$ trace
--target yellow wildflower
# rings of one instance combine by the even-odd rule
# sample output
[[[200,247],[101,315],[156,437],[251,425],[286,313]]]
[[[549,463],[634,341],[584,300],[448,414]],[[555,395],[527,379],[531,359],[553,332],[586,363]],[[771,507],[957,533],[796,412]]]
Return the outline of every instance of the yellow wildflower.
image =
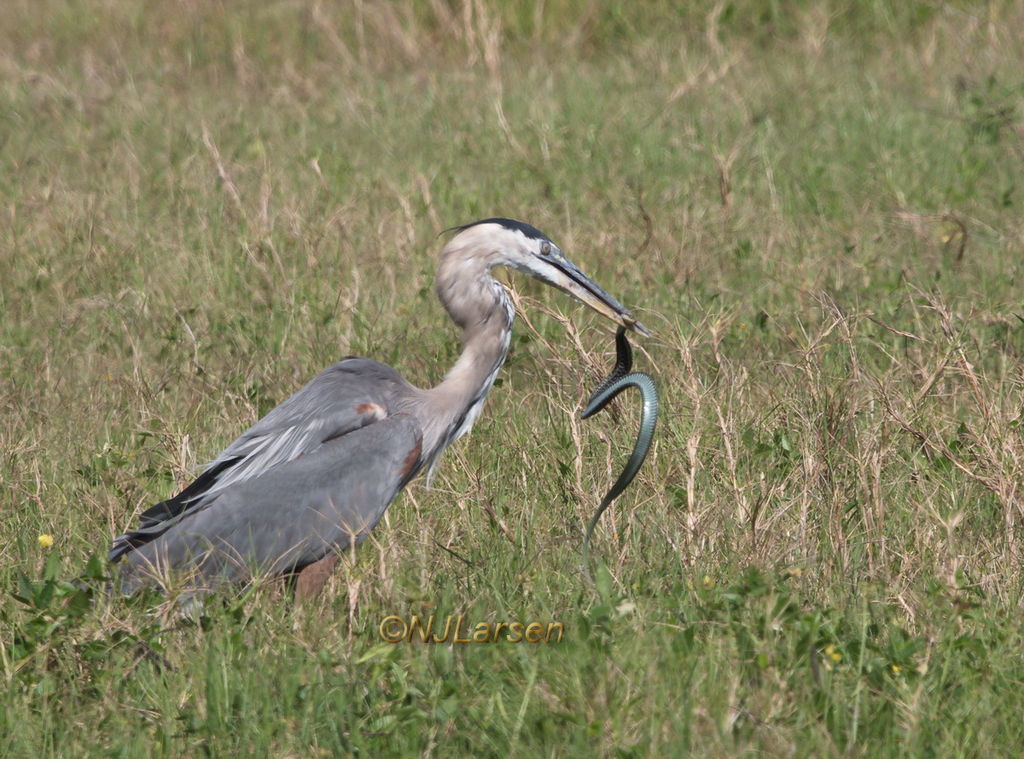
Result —
[[[54,540],[53,536],[49,534],[40,534],[37,539],[39,546],[44,549],[48,549],[52,547]]]
[[[828,644],[824,649],[824,654],[826,658],[834,662],[839,662],[842,658],[841,653],[837,650],[833,644]]]

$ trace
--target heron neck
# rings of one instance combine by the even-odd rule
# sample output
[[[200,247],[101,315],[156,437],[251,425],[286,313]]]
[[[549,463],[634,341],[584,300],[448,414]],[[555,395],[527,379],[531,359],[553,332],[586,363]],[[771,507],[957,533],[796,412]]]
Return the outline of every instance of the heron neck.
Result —
[[[448,372],[438,389],[442,389],[453,398],[458,398],[470,403],[483,397],[489,392],[498,371],[507,358],[511,334],[511,319],[493,319],[483,327],[472,331],[464,329],[463,338],[463,349],[457,362]]]
[[[455,364],[447,373],[441,383],[435,390],[444,396],[450,408],[458,414],[477,403],[481,403],[491,388],[498,371],[505,361],[508,353],[514,312],[510,303],[506,311],[503,304],[495,304],[494,312],[483,320],[463,329],[463,350]]]
[[[432,429],[425,430],[424,448],[435,457],[448,445],[469,431],[479,414],[498,372],[508,355],[514,309],[503,286],[488,276],[489,283],[477,291],[477,298],[452,301],[442,295],[442,301],[455,322],[463,328],[463,350],[455,365],[448,371],[441,383],[429,392],[436,423],[431,425]]]

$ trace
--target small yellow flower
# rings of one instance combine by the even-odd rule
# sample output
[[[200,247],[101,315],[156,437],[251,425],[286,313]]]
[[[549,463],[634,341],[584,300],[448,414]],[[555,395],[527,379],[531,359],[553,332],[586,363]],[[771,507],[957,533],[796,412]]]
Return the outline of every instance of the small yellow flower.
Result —
[[[39,546],[44,549],[48,549],[52,547],[54,542],[53,536],[49,534],[40,534],[37,539]]]
[[[824,649],[823,654],[824,652],[825,657],[829,659],[834,662],[839,662],[842,658],[841,653],[837,650],[833,644],[828,644]]]
[[[703,586],[708,589],[713,588],[715,584],[715,580],[709,575],[705,574],[702,580]]]
[[[893,664],[892,663],[891,668],[892,673],[897,674],[901,672],[902,668],[899,664]]]

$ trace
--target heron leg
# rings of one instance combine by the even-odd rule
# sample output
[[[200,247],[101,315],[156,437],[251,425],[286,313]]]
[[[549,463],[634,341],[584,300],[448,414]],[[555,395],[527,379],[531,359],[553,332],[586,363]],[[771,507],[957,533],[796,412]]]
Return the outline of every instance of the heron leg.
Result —
[[[339,560],[338,554],[332,553],[323,559],[306,566],[298,574],[295,585],[295,595],[296,601],[306,601],[316,597],[320,592],[333,572]]]

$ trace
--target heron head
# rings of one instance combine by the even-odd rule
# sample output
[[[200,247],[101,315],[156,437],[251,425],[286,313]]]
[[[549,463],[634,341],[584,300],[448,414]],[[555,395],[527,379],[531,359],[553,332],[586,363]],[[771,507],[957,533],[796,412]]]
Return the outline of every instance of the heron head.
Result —
[[[452,229],[457,230],[456,240],[469,235],[474,239],[465,241],[480,247],[491,260],[491,265],[504,266],[527,274],[568,294],[617,324],[645,335],[651,334],[627,309],[586,275],[540,230],[523,222],[505,218],[489,218]]]

